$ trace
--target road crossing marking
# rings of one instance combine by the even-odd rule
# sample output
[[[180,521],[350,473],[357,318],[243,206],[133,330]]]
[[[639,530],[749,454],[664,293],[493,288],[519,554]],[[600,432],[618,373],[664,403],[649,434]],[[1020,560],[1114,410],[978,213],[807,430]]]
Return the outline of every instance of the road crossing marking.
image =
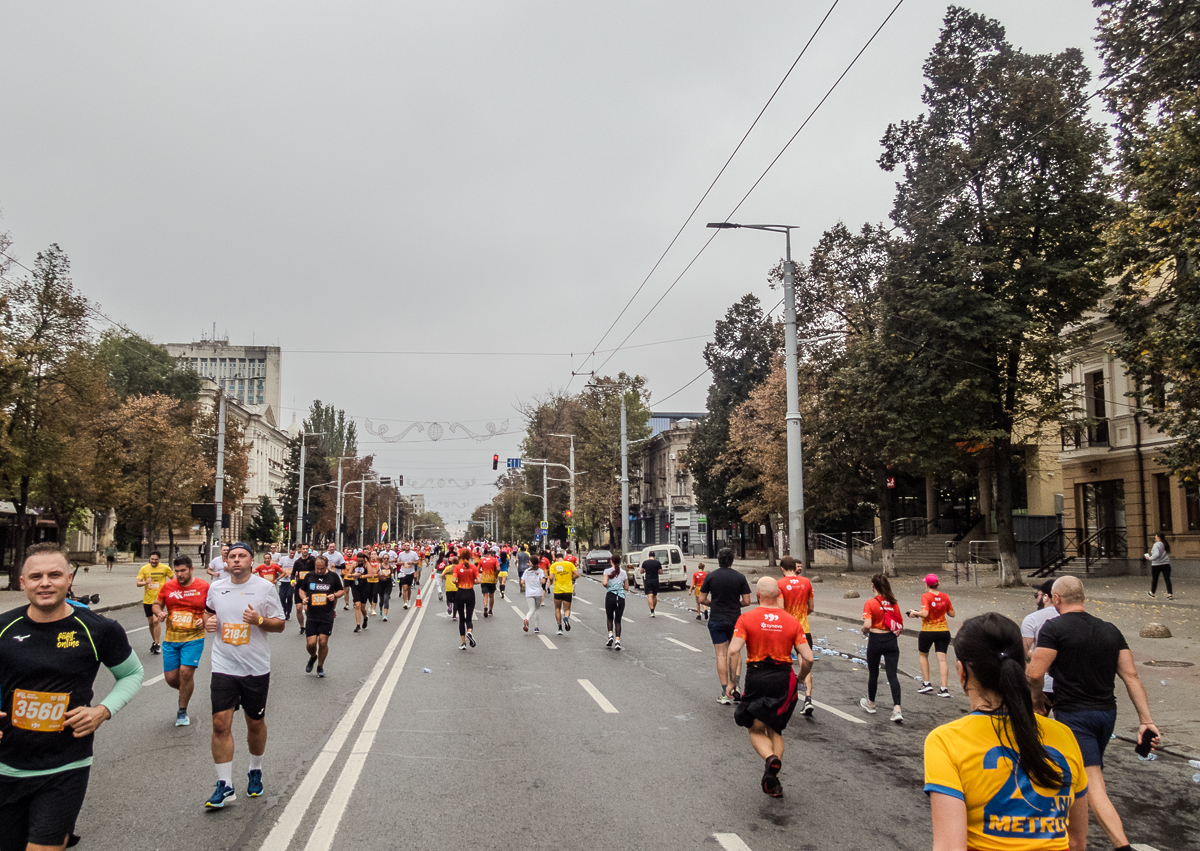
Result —
[[[389,642],[353,701],[309,769],[297,790],[273,826],[260,851],[286,851],[294,836],[297,828],[305,819],[305,815],[367,702],[377,682],[382,675],[410,624],[414,623],[414,615],[426,611],[424,607],[419,610],[411,610]],[[432,589],[432,579],[426,584]]]
[[[664,612],[662,616],[676,621],[682,623],[687,623],[687,621]]]
[[[578,682],[606,713],[611,714],[619,714],[617,708],[587,679],[579,679]]]
[[[670,637],[666,637],[666,640],[678,645],[688,650],[699,653],[702,652],[701,650],[682,642]]]
[[[538,633],[538,636],[547,647],[552,650],[556,650],[557,648],[555,644],[545,635],[541,633]]]
[[[867,723],[863,719],[853,716],[835,708],[814,700],[813,705],[823,710],[831,713],[837,716],[854,723],[863,724]]]
[[[143,682],[141,687],[144,688],[154,684],[165,679],[165,674],[161,674],[157,676]]]
[[[725,851],[752,851],[749,847],[737,834],[727,833],[720,833],[718,834],[713,834],[713,838],[718,842]]]

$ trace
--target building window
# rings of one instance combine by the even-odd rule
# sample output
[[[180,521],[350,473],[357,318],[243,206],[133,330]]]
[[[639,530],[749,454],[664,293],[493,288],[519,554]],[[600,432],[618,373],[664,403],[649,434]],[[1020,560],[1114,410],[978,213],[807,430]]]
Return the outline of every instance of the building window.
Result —
[[[1184,484],[1187,523],[1188,531],[1200,531],[1200,483],[1194,482]]]
[[[1085,388],[1088,417],[1098,422],[1088,428],[1089,443],[1093,445],[1108,445],[1109,441],[1105,391],[1104,372],[1100,370],[1085,374]]]
[[[1156,474],[1156,482],[1158,513],[1158,531],[1169,532],[1173,531],[1173,522],[1171,492],[1171,477],[1167,474]]]

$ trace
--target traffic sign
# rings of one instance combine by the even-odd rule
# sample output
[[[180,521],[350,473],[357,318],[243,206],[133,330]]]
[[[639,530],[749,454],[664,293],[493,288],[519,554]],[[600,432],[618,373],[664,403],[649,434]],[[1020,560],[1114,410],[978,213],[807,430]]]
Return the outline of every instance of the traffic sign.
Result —
[[[567,532],[568,530],[568,536],[570,537],[574,537],[575,535],[575,527],[573,526],[569,526]]]
[[[548,521],[544,520],[540,522],[540,528],[543,530],[548,530]]]
[[[510,469],[517,469],[521,468],[521,458],[508,458],[507,461],[507,467]]]

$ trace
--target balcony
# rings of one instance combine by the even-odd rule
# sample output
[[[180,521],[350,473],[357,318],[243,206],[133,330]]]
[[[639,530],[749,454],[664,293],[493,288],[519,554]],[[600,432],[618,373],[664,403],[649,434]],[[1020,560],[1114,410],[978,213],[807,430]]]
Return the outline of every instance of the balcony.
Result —
[[[1061,443],[1063,452],[1085,448],[1108,448],[1110,444],[1109,422],[1106,418],[1087,425],[1081,423],[1065,425],[1061,430]]]

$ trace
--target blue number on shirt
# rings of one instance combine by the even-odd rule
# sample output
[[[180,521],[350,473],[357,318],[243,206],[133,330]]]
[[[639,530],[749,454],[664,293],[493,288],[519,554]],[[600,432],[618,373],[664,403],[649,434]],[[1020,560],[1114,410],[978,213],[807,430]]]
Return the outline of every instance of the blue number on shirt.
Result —
[[[1047,747],[1047,752],[1062,773],[1063,783],[1057,795],[1045,796],[1036,791],[1029,777],[1020,767],[1018,753],[1009,747],[997,746],[989,750],[984,758],[984,769],[999,770],[1001,758],[1006,761],[1009,775],[1004,784],[985,806],[983,832],[987,835],[1010,837],[1051,838],[1065,836],[1067,817],[1071,802],[1071,773],[1065,757],[1056,749]]]

